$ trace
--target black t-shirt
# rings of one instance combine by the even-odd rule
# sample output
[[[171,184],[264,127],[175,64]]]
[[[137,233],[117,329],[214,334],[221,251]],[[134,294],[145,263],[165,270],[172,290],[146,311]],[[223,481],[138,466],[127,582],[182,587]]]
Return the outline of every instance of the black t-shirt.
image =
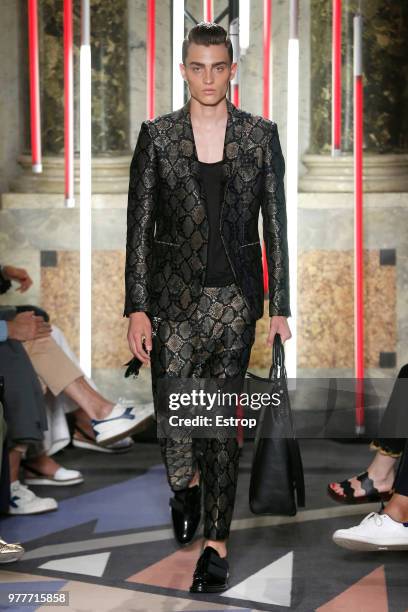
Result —
[[[207,201],[207,216],[209,224],[209,235],[207,265],[207,270],[205,282],[206,286],[227,286],[235,281],[221,238],[220,231],[220,214],[223,195],[223,181],[222,168],[223,160],[213,163],[199,162],[200,170]]]

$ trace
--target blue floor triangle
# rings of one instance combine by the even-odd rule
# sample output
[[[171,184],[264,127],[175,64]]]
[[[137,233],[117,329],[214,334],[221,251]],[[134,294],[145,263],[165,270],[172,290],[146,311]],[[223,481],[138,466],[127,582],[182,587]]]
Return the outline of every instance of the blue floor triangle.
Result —
[[[169,490],[163,466],[154,466],[141,476],[68,499],[60,502],[58,510],[48,514],[13,517],[5,519],[4,530],[9,541],[19,541],[23,543],[59,531],[97,519],[95,533],[103,533],[150,527],[169,524],[170,520],[168,504]]]

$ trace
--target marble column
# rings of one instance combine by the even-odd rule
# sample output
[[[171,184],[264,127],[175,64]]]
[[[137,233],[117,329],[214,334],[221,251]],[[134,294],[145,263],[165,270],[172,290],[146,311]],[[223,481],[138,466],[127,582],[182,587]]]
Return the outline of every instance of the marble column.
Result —
[[[363,45],[364,95],[364,149],[366,165],[366,191],[402,191],[408,189],[408,76],[406,70],[408,27],[408,5],[390,0],[372,0],[361,3],[364,22]],[[353,18],[358,6],[357,0],[343,0],[342,111],[342,155],[340,159],[330,158],[331,144],[331,36],[332,2],[325,0],[311,0],[311,126],[309,151],[303,160],[309,171],[301,181],[301,188],[306,191],[315,189],[319,191],[352,190],[353,113]]]
[[[118,177],[118,164],[123,166],[124,183],[119,188],[124,189],[128,170],[129,142],[128,8],[128,0],[91,0],[92,112],[92,151],[95,162],[94,188],[104,191],[115,191],[119,186],[117,180],[109,185],[109,163],[114,163],[113,173]],[[41,123],[43,163],[44,171],[42,175],[31,176],[28,90],[25,94],[25,123],[26,127],[25,150],[19,161],[26,172],[19,178],[15,187],[18,191],[60,191],[63,184],[64,122],[63,27],[63,0],[42,0],[39,4],[39,24]],[[80,27],[81,5],[80,0],[74,0],[74,150],[77,158],[79,151],[79,137]],[[78,158],[74,162],[77,170]]]

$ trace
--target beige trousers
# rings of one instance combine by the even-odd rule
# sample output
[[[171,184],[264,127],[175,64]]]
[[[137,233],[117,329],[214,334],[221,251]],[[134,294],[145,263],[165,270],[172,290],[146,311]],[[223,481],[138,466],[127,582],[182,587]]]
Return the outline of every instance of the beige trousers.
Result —
[[[54,396],[58,395],[71,383],[77,379],[84,376],[83,372],[72,362],[51,336],[49,337],[27,341],[22,343],[40,380],[44,393],[49,389]]]

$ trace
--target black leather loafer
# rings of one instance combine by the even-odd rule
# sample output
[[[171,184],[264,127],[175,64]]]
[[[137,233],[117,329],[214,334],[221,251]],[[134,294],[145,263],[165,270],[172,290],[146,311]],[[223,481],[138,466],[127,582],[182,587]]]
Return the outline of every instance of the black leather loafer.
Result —
[[[170,499],[170,503],[173,526],[175,537],[178,542],[183,545],[190,543],[194,536],[200,521],[201,515],[201,488],[199,484],[195,486],[176,492],[173,498]]]
[[[189,592],[196,593],[215,593],[225,591],[228,587],[229,568],[227,559],[220,557],[218,553],[214,548],[207,546],[202,553],[197,563],[193,577],[193,581]]]

